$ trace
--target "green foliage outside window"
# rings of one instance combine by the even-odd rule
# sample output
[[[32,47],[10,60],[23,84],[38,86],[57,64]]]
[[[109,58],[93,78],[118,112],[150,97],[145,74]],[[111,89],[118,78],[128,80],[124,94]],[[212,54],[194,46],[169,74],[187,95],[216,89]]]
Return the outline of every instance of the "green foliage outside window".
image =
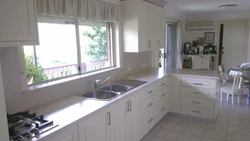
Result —
[[[107,34],[106,27],[92,27],[92,29],[96,32],[92,33],[88,32],[89,31],[84,32],[84,34],[83,35],[91,39],[93,41],[89,43],[88,48],[85,49],[85,53],[89,56],[92,61],[98,60],[102,60],[107,58],[102,58],[107,56]]]
[[[33,59],[32,56],[25,55],[26,68],[26,72],[28,84],[39,83],[43,82],[47,80],[48,80],[48,78],[46,74],[44,73],[44,69],[40,66],[42,65],[37,64],[39,65],[37,66],[33,63]]]

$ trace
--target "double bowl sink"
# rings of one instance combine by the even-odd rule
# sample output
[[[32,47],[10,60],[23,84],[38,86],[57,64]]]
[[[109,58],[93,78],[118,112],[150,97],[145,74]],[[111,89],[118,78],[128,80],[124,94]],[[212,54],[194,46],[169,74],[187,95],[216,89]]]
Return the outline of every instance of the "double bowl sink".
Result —
[[[123,79],[125,80],[120,80],[118,81],[114,84],[110,84],[100,88],[92,91],[85,94],[79,96],[81,96],[87,98],[99,100],[103,100],[107,101],[117,97],[133,89],[146,83],[147,83],[146,81],[132,80],[127,80]]]
[[[101,89],[94,90],[85,94],[82,95],[83,97],[95,99],[102,100],[110,100],[120,95],[133,89],[133,87],[131,86],[116,84],[111,84],[113,85],[109,85],[99,88]]]

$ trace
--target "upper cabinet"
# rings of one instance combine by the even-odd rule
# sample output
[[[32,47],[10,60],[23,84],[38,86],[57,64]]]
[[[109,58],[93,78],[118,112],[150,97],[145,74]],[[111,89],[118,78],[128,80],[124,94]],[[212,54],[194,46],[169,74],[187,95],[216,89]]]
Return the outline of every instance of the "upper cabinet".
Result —
[[[23,45],[38,44],[37,24],[36,19],[36,15],[35,4],[34,0],[1,0],[0,3],[0,47],[16,46]]]
[[[123,25],[124,39],[124,51],[127,52],[142,52],[146,51],[159,49],[164,47],[165,27],[165,22],[164,24],[165,19],[164,8],[144,1],[142,0],[129,0],[125,1],[122,1],[122,5],[124,14],[124,21]]]

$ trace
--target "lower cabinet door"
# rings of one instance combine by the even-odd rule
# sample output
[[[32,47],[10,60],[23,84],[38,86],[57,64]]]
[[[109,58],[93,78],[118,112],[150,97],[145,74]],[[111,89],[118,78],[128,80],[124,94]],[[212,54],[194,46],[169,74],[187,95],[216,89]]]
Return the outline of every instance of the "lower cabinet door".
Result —
[[[102,109],[104,110],[99,110],[101,111],[95,114],[96,115],[91,116],[86,120],[85,120],[80,123],[79,124],[79,141],[108,141],[109,137],[108,135],[109,130],[108,130],[110,125],[112,124],[110,119],[111,115],[109,112],[109,109]]]
[[[110,107],[110,110],[113,116],[112,117],[114,122],[115,123],[111,125],[111,141],[138,141],[140,140],[139,137],[140,119],[140,97],[136,96],[131,96],[133,97],[127,98],[117,103]]]
[[[136,96],[135,97],[131,97],[131,99],[129,101],[129,111],[126,115],[126,141],[139,141],[140,139],[139,135],[140,133],[140,120],[141,120],[140,116],[141,112],[140,97]]]
[[[63,131],[58,131],[47,137],[45,138],[47,139],[43,139],[40,141],[78,141],[78,134],[77,125],[71,127],[69,128],[61,130]]]

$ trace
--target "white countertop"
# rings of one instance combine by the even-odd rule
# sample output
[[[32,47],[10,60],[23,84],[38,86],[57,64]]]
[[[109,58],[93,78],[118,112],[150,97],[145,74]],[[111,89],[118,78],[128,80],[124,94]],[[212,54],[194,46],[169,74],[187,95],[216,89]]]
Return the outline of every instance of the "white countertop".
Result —
[[[58,100],[54,101],[29,109],[30,113],[34,112],[38,114],[38,115],[43,114],[47,119],[52,120],[59,126],[45,133],[41,134],[39,138],[35,138],[31,141],[36,141],[64,127],[77,122],[77,121],[88,118],[91,114],[103,108],[112,103],[117,101],[137,90],[165,76],[170,75],[181,76],[210,78],[211,79],[218,79],[220,74],[216,71],[196,70],[189,70],[185,69],[181,70],[171,69],[170,70],[162,69],[151,68],[124,78],[125,79],[130,79],[143,81],[147,81],[147,83],[135,88],[132,90],[120,96],[109,101],[103,101],[88,99],[78,96],[72,96],[68,97]]]

